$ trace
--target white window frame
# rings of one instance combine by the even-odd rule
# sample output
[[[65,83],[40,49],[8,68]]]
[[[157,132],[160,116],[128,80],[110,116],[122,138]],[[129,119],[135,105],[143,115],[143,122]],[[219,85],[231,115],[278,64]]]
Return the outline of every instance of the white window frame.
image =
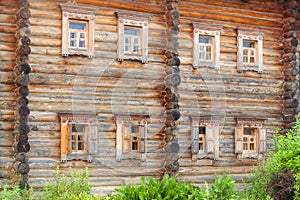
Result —
[[[116,114],[115,117],[117,127],[116,136],[116,161],[129,160],[135,160],[146,161],[147,143],[147,128],[149,121],[149,115],[134,115],[120,114]],[[137,137],[138,141],[138,150],[133,150],[132,147],[133,137]],[[138,128],[138,133],[132,133],[132,126],[137,126]]]
[[[263,33],[258,31],[254,31],[250,29],[239,28],[238,31],[238,48],[237,57],[238,59],[237,64],[237,68],[238,72],[247,71],[257,71],[258,73],[262,73],[263,71]],[[243,45],[244,41],[251,41],[255,43],[255,48],[251,48],[255,51],[255,59],[254,63],[248,62],[244,62],[244,51],[245,47]]]
[[[61,161],[66,162],[70,160],[84,160],[90,162],[92,162],[94,156],[98,151],[99,140],[98,127],[96,123],[96,118],[95,114],[89,113],[71,113],[66,112],[62,113],[57,113],[60,118],[61,128]],[[84,144],[84,149],[76,151],[72,149],[72,125],[84,126],[84,136],[83,140]],[[64,126],[68,128],[68,130],[64,130]]]
[[[70,2],[68,2],[64,4],[60,4],[60,5],[62,12],[62,56],[67,57],[65,56],[74,55],[83,55],[88,57],[91,58],[94,56],[94,30],[95,24],[94,20],[96,12],[97,12],[98,8],[80,4],[78,4],[74,1]],[[86,23],[87,25],[86,36],[86,45],[85,43],[86,48],[78,48],[70,47],[70,34],[69,23],[72,21],[76,21],[82,23]]]
[[[235,151],[238,155],[238,159],[261,159],[263,154],[267,153],[267,134],[266,130],[263,126],[264,119],[239,118],[236,118],[237,126],[236,124],[235,133]],[[244,149],[244,136],[245,138],[244,131],[246,129],[253,129],[254,133],[253,137],[254,135],[255,148],[254,150]]]
[[[222,25],[214,25],[203,23],[197,22],[193,22],[193,34],[194,32],[193,39],[193,66],[194,68],[207,67],[213,68],[217,70],[221,69],[220,68],[220,34],[222,27]],[[202,37],[208,37],[212,38],[211,53],[211,59],[210,61],[206,60],[201,60],[199,57],[200,52],[200,48],[199,37]]]
[[[219,158],[219,137],[220,131],[219,129],[220,119],[214,117],[210,118],[191,117],[192,123],[191,142],[192,160],[203,159],[211,159],[218,160]],[[199,128],[201,127],[205,127],[205,137],[204,135],[205,140],[203,141],[204,145],[204,150],[200,150],[199,145],[200,142],[199,137],[200,139]]]
[[[132,60],[137,60],[142,62],[143,63],[147,63],[148,61],[148,34],[150,15],[144,13],[140,13],[124,11],[119,11],[115,14],[117,14],[118,20],[118,41],[117,56],[117,60],[121,62],[127,59]],[[140,31],[140,49],[139,53],[127,52],[125,52],[125,36],[124,31],[126,27],[138,28]]]

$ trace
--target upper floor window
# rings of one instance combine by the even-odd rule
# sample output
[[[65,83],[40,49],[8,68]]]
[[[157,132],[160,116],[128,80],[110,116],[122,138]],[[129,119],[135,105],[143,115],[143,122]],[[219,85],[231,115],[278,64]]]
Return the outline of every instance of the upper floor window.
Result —
[[[218,159],[219,157],[219,119],[207,118],[192,117],[192,143],[191,147],[192,151],[192,158],[193,160],[198,159]]]
[[[267,136],[266,131],[263,127],[263,119],[262,119],[237,118],[239,119],[236,119],[237,123],[237,127],[235,129],[235,152],[238,153],[238,157],[241,158],[259,158],[259,155],[265,153],[267,149],[266,138]]]
[[[81,21],[70,21],[69,24],[69,48],[72,49],[83,49],[83,50],[87,49],[87,37],[88,33],[87,29],[88,25],[87,22]]]
[[[238,31],[238,71],[251,70],[256,71],[260,73],[263,71],[263,45],[262,41],[263,33],[252,31],[254,30],[242,29],[239,28]]]
[[[117,12],[118,20],[118,32],[119,36],[118,41],[118,61],[122,61],[125,59],[129,59],[142,61],[142,63],[146,63],[148,60],[148,32],[149,20],[150,16],[146,14],[135,13],[131,13],[120,11]]]
[[[68,113],[58,113],[61,120],[61,162],[65,162],[68,160],[86,160],[90,162],[92,161],[92,157],[98,150],[98,128],[94,121],[96,116],[92,114]]]
[[[127,54],[133,54],[140,55],[142,54],[141,47],[141,28],[135,27],[125,26],[124,29],[124,53]]]
[[[75,2],[68,2],[60,5],[62,12],[62,56],[75,55],[82,55],[90,57],[90,58],[94,56],[94,28],[95,24],[94,20],[97,9],[93,7],[89,7],[85,5],[80,5]]]
[[[193,23],[194,33],[194,38],[193,59],[193,65],[195,68],[204,67],[210,67],[218,70],[220,67],[220,32],[223,26],[219,25],[213,25],[196,22]]]
[[[116,160],[119,161],[126,159],[134,159],[144,161],[146,160],[146,145],[147,127],[149,116],[139,115],[129,116],[131,115],[125,115],[119,114],[121,115],[116,115],[117,130],[116,137],[117,142],[116,145]]]

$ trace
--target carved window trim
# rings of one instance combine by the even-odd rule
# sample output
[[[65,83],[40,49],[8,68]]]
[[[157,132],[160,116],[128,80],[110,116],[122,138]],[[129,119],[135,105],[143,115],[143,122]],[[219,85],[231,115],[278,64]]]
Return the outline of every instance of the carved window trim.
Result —
[[[62,56],[77,55],[83,55],[88,57],[91,58],[94,56],[94,31],[95,23],[94,21],[95,15],[98,9],[94,7],[90,7],[85,5],[79,4],[73,1],[74,2],[68,2],[64,4],[59,4],[61,8],[62,12]],[[70,48],[69,45],[69,39],[70,35],[69,26],[69,22],[73,20],[83,22],[87,22],[87,28],[86,32],[87,34],[86,49],[78,49]]]
[[[146,139],[147,137],[147,126],[149,123],[149,115],[132,115],[122,114],[118,114],[114,116],[116,121],[117,126],[116,137],[116,159],[117,161],[128,160],[135,160],[146,161],[147,143]],[[132,150],[132,139],[133,137],[137,137],[138,146],[138,150]],[[138,128],[138,133],[132,133],[132,126],[137,126]]]
[[[223,26],[221,25],[214,25],[203,23],[197,22],[193,22],[193,34],[194,32],[193,39],[193,66],[194,68],[207,67],[213,68],[217,70],[221,69],[220,68],[220,33]],[[200,52],[199,38],[200,36],[207,37],[211,37],[212,39],[212,49],[211,53],[212,57],[212,61],[206,61],[200,60],[199,56]]]
[[[192,124],[191,139],[192,144],[191,146],[192,156],[192,160],[203,159],[211,159],[218,160],[219,156],[219,134],[220,130],[219,129],[220,119],[212,117],[191,117]],[[205,148],[203,151],[199,149],[199,142],[200,144],[199,137],[200,139],[199,128],[204,127],[205,127],[205,137],[204,135],[205,140],[203,141]]]
[[[89,113],[57,113],[60,119],[61,127],[61,162],[66,162],[70,160],[84,160],[92,163],[93,156],[98,152],[98,144],[99,140],[98,135],[98,127],[96,123],[96,115]],[[77,152],[72,150],[72,125],[84,126],[85,128],[84,150]]]
[[[148,61],[148,34],[150,15],[148,15],[144,13],[140,13],[124,11],[119,11],[117,12],[116,12],[118,19],[118,41],[117,56],[117,60],[121,62],[127,59],[136,60],[140,61],[143,63],[147,63]],[[125,27],[129,27],[138,28],[141,32],[140,38],[140,42],[141,54],[126,54],[125,49],[124,51],[125,42],[125,38],[124,31]]]
[[[263,154],[267,153],[267,134],[266,130],[263,126],[264,119],[239,118],[236,118],[235,139],[235,153],[239,154],[238,155],[238,158],[247,159],[245,158],[256,159],[260,159]],[[255,137],[254,140],[257,144],[254,144],[255,149],[253,150],[244,150],[244,145],[245,129],[253,129],[253,136]]]
[[[247,71],[257,71],[258,73],[262,73],[263,71],[263,33],[258,31],[254,31],[250,29],[239,28],[238,31],[238,50],[237,57],[238,59],[237,64],[237,68],[238,72]],[[244,56],[243,54],[244,46],[243,48],[243,43],[246,39],[246,41],[251,41],[255,43],[255,61],[252,65],[252,63],[244,63],[243,60]]]

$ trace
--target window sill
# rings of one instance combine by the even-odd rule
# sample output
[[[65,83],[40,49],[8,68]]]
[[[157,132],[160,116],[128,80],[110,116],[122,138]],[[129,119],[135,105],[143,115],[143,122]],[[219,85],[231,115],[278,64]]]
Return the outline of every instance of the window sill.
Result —
[[[72,160],[82,160],[90,162],[92,162],[92,156],[88,154],[67,154],[65,155],[61,155],[61,162],[65,163],[66,162]]]

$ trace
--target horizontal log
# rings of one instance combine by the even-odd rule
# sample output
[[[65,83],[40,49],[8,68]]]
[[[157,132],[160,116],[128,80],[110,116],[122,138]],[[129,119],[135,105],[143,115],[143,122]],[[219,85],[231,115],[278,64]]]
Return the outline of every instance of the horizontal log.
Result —
[[[28,105],[29,101],[26,97],[19,97],[17,100],[19,106],[25,106],[26,107]]]
[[[17,76],[16,80],[16,84],[20,86],[28,86],[30,83],[30,79],[28,74],[21,74]]]
[[[18,2],[18,6],[19,8],[23,7],[26,8],[30,7],[30,4],[28,0],[19,0]]]
[[[15,72],[16,74],[20,74],[24,73],[25,74],[29,74],[31,70],[31,68],[29,64],[25,63],[22,63],[18,65],[15,67]]]
[[[29,95],[29,90],[27,86],[21,86],[16,89],[16,93],[18,96],[25,97]]]
[[[30,131],[30,129],[28,125],[26,124],[17,124],[15,127],[15,128],[18,132],[20,134],[28,134]]]
[[[17,56],[28,55],[31,53],[31,49],[29,45],[23,45],[17,49],[17,53],[16,51]]]
[[[24,18],[22,19],[26,19],[30,18],[31,14],[30,9],[27,7],[22,7],[17,11],[16,16],[18,20]]]
[[[17,153],[15,156],[17,161],[21,161],[19,162],[24,163],[28,162],[29,158],[28,154],[23,152],[24,153]]]
[[[20,116],[27,116],[31,113],[30,112],[29,108],[25,105],[22,105],[17,108],[16,109],[17,115]]]

